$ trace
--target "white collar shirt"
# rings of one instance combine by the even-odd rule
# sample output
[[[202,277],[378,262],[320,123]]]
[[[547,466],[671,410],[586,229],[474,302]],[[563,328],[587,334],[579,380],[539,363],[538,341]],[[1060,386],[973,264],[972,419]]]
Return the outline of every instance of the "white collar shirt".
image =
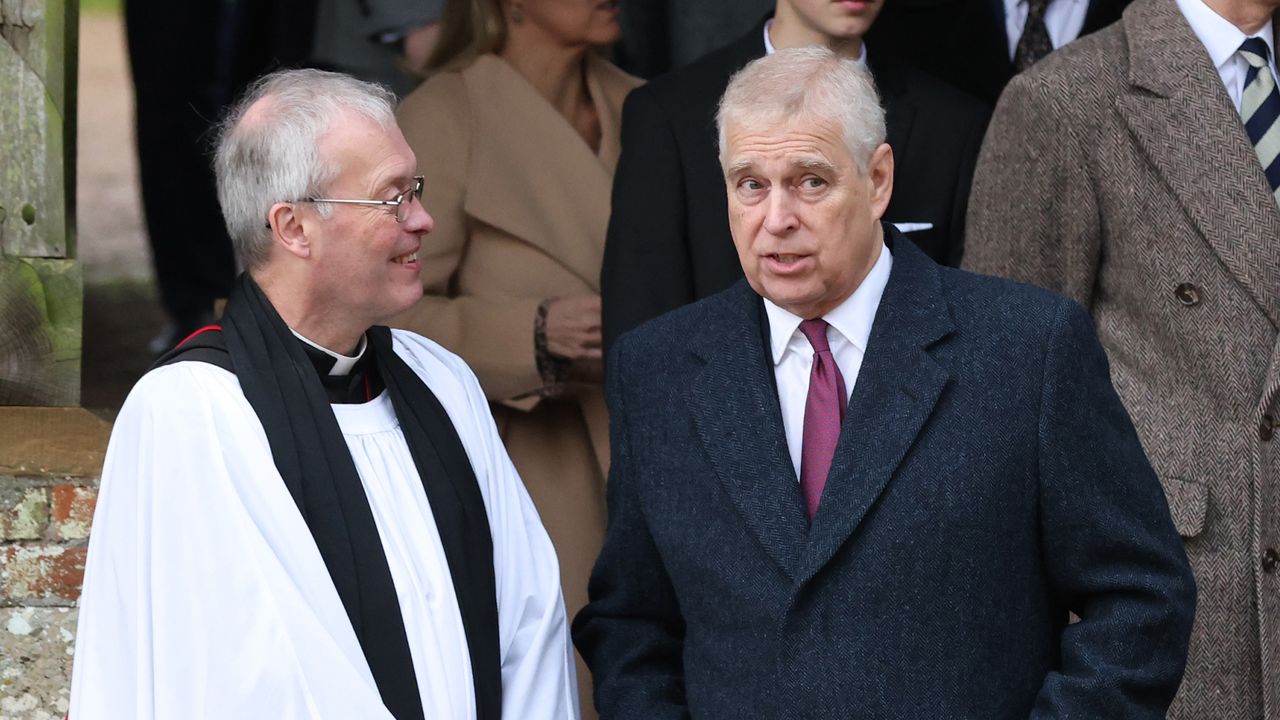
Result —
[[[1211,61],[1218,71],[1228,95],[1238,113],[1241,107],[1246,77],[1249,67],[1248,62],[1237,52],[1246,39],[1253,37],[1261,38],[1268,47],[1270,71],[1276,77],[1276,69],[1273,24],[1270,20],[1256,33],[1247,35],[1235,25],[1215,12],[1201,0],[1176,0],[1178,7],[1207,51]]]
[[[814,352],[808,340],[799,329],[802,318],[765,299],[764,304],[770,332],[770,348],[785,435],[796,478],[799,479],[803,436],[805,407]],[[847,404],[855,386],[870,335],[874,319],[892,268],[891,252],[882,244],[878,259],[860,285],[848,299],[822,317],[829,325],[827,333],[829,345],[844,381]]]
[[[1046,10],[1044,20],[1052,46],[1056,49],[1078,38],[1083,28],[1089,8],[1089,0],[1051,0]],[[1011,60],[1015,57],[1018,43],[1024,30],[1029,10],[1028,0],[1004,0],[1005,25],[1009,56]]]
[[[763,36],[766,55],[771,55],[776,52],[776,48],[772,43],[770,36],[770,30],[773,20],[771,19],[766,22],[763,33]],[[867,58],[867,49],[865,41],[861,46],[860,56],[857,60],[858,63],[865,65]]]

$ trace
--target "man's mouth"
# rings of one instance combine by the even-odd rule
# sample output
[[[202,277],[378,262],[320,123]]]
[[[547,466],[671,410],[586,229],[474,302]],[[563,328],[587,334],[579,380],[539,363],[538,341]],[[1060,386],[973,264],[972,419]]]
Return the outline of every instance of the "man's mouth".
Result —
[[[391,261],[398,264],[406,264],[417,261],[418,257],[418,252],[417,250],[394,258]]]
[[[794,263],[802,257],[800,255],[792,254],[772,254],[768,256],[775,261],[785,265],[789,265]]]

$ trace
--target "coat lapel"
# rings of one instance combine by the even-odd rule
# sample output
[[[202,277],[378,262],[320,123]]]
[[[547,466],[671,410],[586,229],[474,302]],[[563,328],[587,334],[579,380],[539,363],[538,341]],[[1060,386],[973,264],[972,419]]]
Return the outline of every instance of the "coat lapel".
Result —
[[[798,580],[803,582],[813,577],[854,533],[889,482],[928,419],[951,376],[931,355],[929,348],[953,330],[950,312],[941,290],[938,267],[895,231],[886,228],[886,239],[893,251],[893,268],[874,320],[867,348],[851,398],[824,493],[810,531],[808,547]]]
[[[615,172],[621,149],[621,121],[622,107],[626,97],[638,83],[635,78],[623,72],[593,52],[588,57],[587,83],[596,107],[601,129],[601,145],[596,157],[611,178]]]
[[[730,315],[707,325],[712,329],[692,350],[707,363],[695,381],[687,403],[706,454],[726,494],[761,547],[791,579],[795,579],[798,563],[806,541],[807,520],[795,474],[788,452],[771,367],[766,355],[761,334],[760,299],[743,280],[726,297]]]
[[[1229,270],[1276,325],[1280,325],[1280,266],[1275,257],[1276,240],[1280,237],[1280,213],[1255,152],[1215,67],[1173,0],[1156,0],[1132,5],[1123,20],[1130,47],[1130,91],[1117,98],[1117,109],[1136,139],[1202,235]]]
[[[486,140],[471,147],[464,211],[472,218],[539,247],[583,280],[588,287],[597,289],[610,205],[611,179],[618,152],[616,132],[622,100],[637,81],[593,56],[588,63],[588,83],[603,128],[601,154],[595,154],[563,117],[502,59],[484,54],[462,73],[473,109],[474,136]]]

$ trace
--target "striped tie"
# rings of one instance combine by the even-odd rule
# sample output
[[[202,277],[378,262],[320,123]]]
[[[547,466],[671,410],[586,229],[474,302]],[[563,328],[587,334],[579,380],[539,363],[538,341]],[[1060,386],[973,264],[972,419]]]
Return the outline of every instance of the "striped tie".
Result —
[[[1280,203],[1280,124],[1280,94],[1277,88],[1275,79],[1269,67],[1269,48],[1261,38],[1249,38],[1242,45],[1239,52],[1249,65],[1246,77],[1241,106],[1241,114],[1248,135],[1255,148],[1276,201]]]

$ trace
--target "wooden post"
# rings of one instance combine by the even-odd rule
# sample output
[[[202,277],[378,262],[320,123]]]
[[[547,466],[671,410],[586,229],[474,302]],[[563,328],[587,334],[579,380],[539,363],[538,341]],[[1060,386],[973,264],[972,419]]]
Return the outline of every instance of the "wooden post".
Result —
[[[75,251],[74,215],[75,99],[77,56],[78,0],[0,0],[0,405],[76,405],[79,400],[80,352],[83,282]]]

